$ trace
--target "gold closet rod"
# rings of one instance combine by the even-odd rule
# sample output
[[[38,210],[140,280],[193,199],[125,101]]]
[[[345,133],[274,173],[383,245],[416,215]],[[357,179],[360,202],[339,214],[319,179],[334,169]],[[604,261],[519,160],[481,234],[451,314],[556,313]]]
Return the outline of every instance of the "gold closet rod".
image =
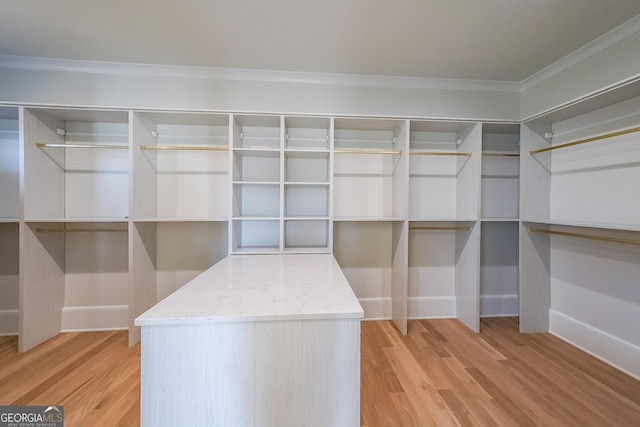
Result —
[[[487,153],[482,153],[482,156],[491,157],[518,157],[521,155],[517,153],[499,153],[485,152]]]
[[[36,147],[41,148],[47,147],[54,148],[86,148],[115,149],[129,149],[128,145],[101,144],[76,144],[54,143],[36,143]]]
[[[640,246],[640,241],[638,240],[629,239],[612,237],[608,237],[586,234],[569,232],[549,230],[542,229],[534,227],[530,227],[530,231],[565,236],[582,238],[594,240],[611,242],[628,244]]]
[[[468,226],[412,226],[414,227],[409,227],[409,230],[449,230],[456,231],[460,230],[465,231],[470,231],[472,227]]]
[[[36,228],[36,232],[40,233],[61,232],[125,232],[129,230],[123,229],[101,229],[79,228],[68,229],[60,228]]]
[[[473,153],[469,152],[437,152],[431,151],[412,151],[411,150],[410,155],[415,155],[436,156],[458,156],[471,157]]]
[[[181,151],[179,150],[188,151],[229,151],[229,147],[215,146],[157,146],[141,145],[139,149],[144,150],[170,151]]]
[[[352,149],[354,150],[348,149],[338,149],[334,150],[335,153],[346,154],[382,154],[401,155],[403,151],[387,150],[362,150]]]
[[[591,142],[609,138],[628,134],[638,132],[640,131],[640,127],[636,127],[634,128],[628,129],[592,137],[571,142],[557,145],[535,150],[531,150],[528,154],[533,155],[539,153],[550,151]]]

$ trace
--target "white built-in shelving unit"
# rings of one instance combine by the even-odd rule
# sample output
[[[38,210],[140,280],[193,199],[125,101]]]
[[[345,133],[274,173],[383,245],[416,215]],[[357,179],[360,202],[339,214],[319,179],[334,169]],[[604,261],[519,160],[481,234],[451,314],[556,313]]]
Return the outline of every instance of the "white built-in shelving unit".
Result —
[[[640,352],[640,337],[637,326],[640,321],[640,193],[637,188],[640,173],[640,97],[608,105],[599,104],[592,109],[581,106],[547,114],[525,123],[522,128],[520,231],[520,315],[522,332],[549,331],[638,377],[640,372],[637,362]]]
[[[128,245],[129,185],[129,113],[120,111],[97,111],[42,108],[24,108],[21,115],[23,163],[22,181],[23,215],[20,230],[20,350],[26,350],[64,329],[101,329],[105,324],[112,328],[127,328],[129,277]]]
[[[551,331],[630,371],[628,359],[637,355],[640,339],[632,325],[639,325],[640,194],[634,184],[640,182],[640,97],[618,102],[588,101],[545,114],[521,124],[472,121],[172,111],[137,111],[32,107],[0,107],[0,254],[0,315],[3,334],[20,333],[20,350],[26,350],[62,330],[130,329],[130,343],[139,341],[139,331],[132,325],[135,317],[229,254],[330,253],[336,257],[369,319],[392,318],[401,332],[406,332],[408,318],[456,317],[477,332],[482,316],[519,316],[521,331]]]
[[[449,121],[445,122],[415,120],[410,122],[410,141],[408,210],[409,214],[408,287],[409,318],[444,317],[457,317],[475,331],[479,330],[479,247],[480,177],[482,124],[478,123]]]

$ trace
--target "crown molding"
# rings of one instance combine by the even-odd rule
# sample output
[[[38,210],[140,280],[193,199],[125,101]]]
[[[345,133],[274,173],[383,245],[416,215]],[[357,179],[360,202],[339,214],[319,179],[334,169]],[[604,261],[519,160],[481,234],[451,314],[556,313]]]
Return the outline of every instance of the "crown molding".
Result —
[[[523,92],[537,85],[543,81],[567,69],[620,42],[631,36],[640,32],[640,14],[589,43],[557,61],[525,79],[520,83],[520,91]]]
[[[147,64],[76,60],[53,58],[0,55],[0,68],[45,71],[88,73],[98,74],[132,76],[243,81],[279,83],[293,83],[350,86],[405,89],[448,90],[494,92],[520,92],[519,82],[405,77],[347,74],[303,72],[201,67]]]
[[[110,75],[194,79],[279,83],[290,83],[404,89],[497,92],[521,93],[602,51],[640,32],[640,14],[607,33],[532,75],[521,81],[500,81],[389,76],[330,73],[242,69],[112,62],[4,55],[0,55],[0,68],[45,71],[85,73]]]

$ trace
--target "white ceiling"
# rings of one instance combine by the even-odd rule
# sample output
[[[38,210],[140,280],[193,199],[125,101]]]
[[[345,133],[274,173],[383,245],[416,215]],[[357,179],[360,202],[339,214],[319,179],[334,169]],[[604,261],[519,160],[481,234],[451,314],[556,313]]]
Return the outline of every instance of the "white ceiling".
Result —
[[[0,55],[58,58],[80,60],[267,70],[520,82],[634,17],[640,14],[640,0],[199,0],[68,0],[46,1],[24,0],[0,0]]]

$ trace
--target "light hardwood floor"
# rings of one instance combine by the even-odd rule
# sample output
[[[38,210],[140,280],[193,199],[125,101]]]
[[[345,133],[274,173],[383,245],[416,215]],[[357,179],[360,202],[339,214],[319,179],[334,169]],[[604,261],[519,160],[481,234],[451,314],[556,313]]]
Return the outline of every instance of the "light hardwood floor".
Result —
[[[558,426],[640,426],[640,383],[548,334],[518,334],[517,319],[503,318],[482,320],[482,333],[474,334],[455,320],[410,321],[408,336],[401,336],[389,321],[362,322],[362,375],[361,424],[366,427],[389,426],[524,426],[533,425]],[[140,346],[128,347],[126,332],[64,333],[24,354],[17,354],[17,337],[0,337],[0,405],[64,405],[66,426],[130,426],[139,424],[139,380]]]

